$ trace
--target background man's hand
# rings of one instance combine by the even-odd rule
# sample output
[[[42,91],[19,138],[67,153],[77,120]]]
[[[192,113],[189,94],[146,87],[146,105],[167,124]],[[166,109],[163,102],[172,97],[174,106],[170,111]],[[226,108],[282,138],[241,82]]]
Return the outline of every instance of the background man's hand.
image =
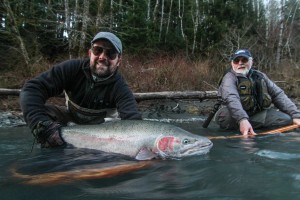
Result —
[[[256,134],[253,129],[252,126],[248,120],[249,119],[242,119],[239,123],[240,130],[241,134],[245,136],[250,135],[256,135]]]
[[[300,126],[300,118],[294,118],[293,120],[293,124],[296,124]]]

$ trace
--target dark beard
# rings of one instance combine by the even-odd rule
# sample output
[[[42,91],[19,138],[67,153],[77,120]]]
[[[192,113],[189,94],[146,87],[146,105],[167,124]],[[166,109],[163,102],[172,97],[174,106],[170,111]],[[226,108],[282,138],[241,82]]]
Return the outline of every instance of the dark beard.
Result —
[[[94,75],[100,78],[104,78],[108,77],[113,74],[112,69],[111,71],[111,66],[107,63],[105,62],[100,63],[107,66],[107,70],[105,72],[101,71],[100,74],[98,71],[97,73],[96,65],[98,64],[95,64],[91,66],[90,67],[93,74]]]

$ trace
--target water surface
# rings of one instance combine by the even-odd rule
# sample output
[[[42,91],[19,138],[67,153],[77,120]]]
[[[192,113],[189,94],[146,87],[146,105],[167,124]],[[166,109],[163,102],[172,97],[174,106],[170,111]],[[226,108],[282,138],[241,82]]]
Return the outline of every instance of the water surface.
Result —
[[[13,176],[11,170],[15,169],[20,173],[30,175],[66,171],[77,169],[85,169],[102,168],[127,163],[136,162],[129,158],[104,153],[90,150],[66,148],[62,149],[41,149],[35,145],[31,151],[33,140],[29,129],[25,126],[10,128],[0,128],[0,195],[2,200],[15,199],[40,199],[44,200],[51,199],[78,199],[82,200],[109,199],[217,199],[273,199],[300,199],[300,134],[299,130],[281,134],[261,136],[249,139],[220,139],[212,140],[214,145],[209,154],[187,158],[182,160],[163,160],[155,161],[151,166],[121,175],[108,178],[102,178],[86,180],[75,180],[71,182],[40,185],[26,185],[24,180]],[[201,119],[197,120],[178,120],[170,122],[183,128],[193,133],[205,136],[233,135],[237,132],[221,132],[213,123],[206,129],[201,127]]]

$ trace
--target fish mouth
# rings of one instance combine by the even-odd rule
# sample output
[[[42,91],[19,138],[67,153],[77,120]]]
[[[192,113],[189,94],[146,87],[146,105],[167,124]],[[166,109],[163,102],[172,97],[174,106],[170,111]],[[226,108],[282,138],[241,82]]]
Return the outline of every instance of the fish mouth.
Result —
[[[213,144],[212,142],[208,142],[204,144],[199,142],[199,143],[191,145],[188,146],[176,153],[167,154],[161,151],[160,152],[159,154],[161,158],[165,159],[170,158],[168,159],[173,159],[177,160],[182,158],[187,157],[199,155],[203,155],[208,153],[213,146]]]
[[[199,143],[195,145],[191,146],[188,148],[184,149],[181,153],[182,157],[187,156],[196,155],[200,155],[207,154],[213,146],[213,143],[211,142],[204,144],[201,143],[200,145]]]

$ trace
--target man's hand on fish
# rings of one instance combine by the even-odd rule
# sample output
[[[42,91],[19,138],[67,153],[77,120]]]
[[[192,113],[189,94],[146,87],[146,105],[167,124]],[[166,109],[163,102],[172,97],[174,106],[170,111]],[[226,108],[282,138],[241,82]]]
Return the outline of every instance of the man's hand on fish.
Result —
[[[41,143],[41,147],[46,148],[64,145],[65,143],[62,138],[61,135],[61,129],[62,125],[59,123],[57,122],[45,121],[43,122],[39,122],[36,127],[33,131],[33,133],[38,142]]]

